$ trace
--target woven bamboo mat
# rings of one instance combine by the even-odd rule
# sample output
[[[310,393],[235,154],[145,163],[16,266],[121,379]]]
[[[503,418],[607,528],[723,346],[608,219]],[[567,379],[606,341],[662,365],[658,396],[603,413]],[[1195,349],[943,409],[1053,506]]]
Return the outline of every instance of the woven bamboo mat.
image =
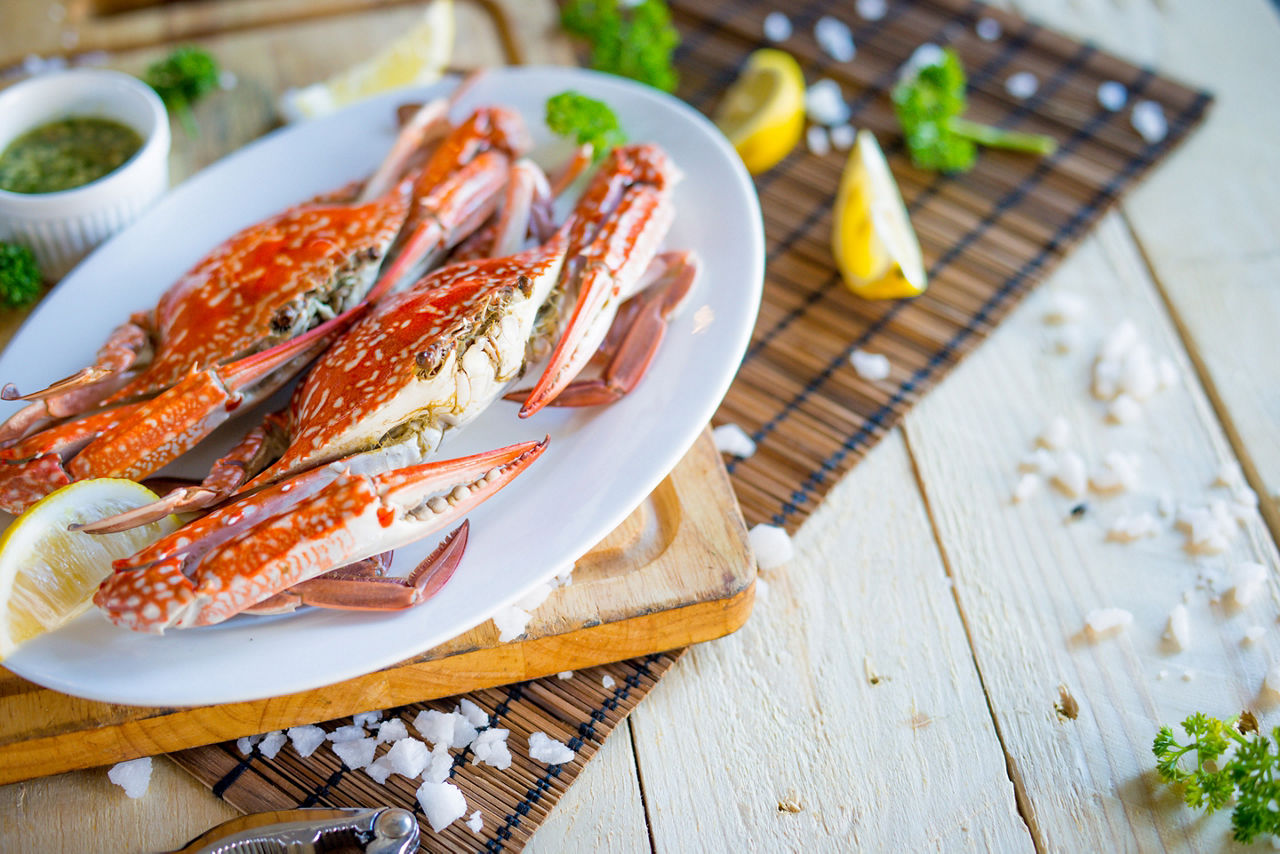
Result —
[[[751,50],[763,46],[762,21],[770,11],[785,11],[794,25],[794,35],[780,46],[798,57],[810,83],[824,76],[840,83],[853,111],[852,124],[872,130],[885,147],[921,241],[931,284],[923,296],[907,301],[865,301],[844,289],[829,250],[832,212],[845,153],[816,157],[801,146],[777,168],[757,179],[766,226],[768,271],[761,312],[748,353],[714,423],[737,422],[759,445],[755,456],[728,464],[747,523],[770,522],[794,532],[835,482],[968,352],[978,345],[1028,290],[1058,263],[1099,217],[1199,122],[1211,97],[1012,15],[967,0],[890,0],[882,19],[863,22],[851,11],[842,16],[852,27],[857,53],[852,63],[836,63],[816,46],[812,25],[838,6],[821,0],[679,0],[671,5],[685,36],[678,55],[682,97],[709,114]],[[1052,134],[1059,142],[1058,152],[1047,159],[985,150],[972,173],[945,177],[911,168],[887,96],[900,67],[918,45],[929,42],[955,47],[969,75],[969,118],[1017,129]],[[1097,87],[1106,80],[1121,81],[1130,91],[1129,105],[1147,99],[1162,105],[1170,129],[1164,139],[1147,145],[1130,124],[1130,109],[1111,112],[1098,105]],[[848,361],[855,348],[887,355],[893,368],[888,380],[873,383],[859,378]],[[1021,101],[1007,94],[1004,81],[1018,71],[1031,71],[1040,83],[1034,95]],[[1000,22],[1002,35],[991,42],[977,37],[975,23],[986,16]]]
[[[862,22],[849,12],[858,54],[852,63],[835,63],[819,50],[812,36],[813,23],[833,5],[822,0],[676,0],[670,4],[684,39],[677,55],[682,98],[710,113],[750,51],[763,45],[762,18],[775,9],[789,14],[796,34],[781,46],[798,56],[810,82],[827,76],[843,86],[857,127],[871,129],[883,142],[921,240],[931,281],[927,294],[910,301],[873,302],[856,299],[843,288],[829,251],[831,213],[845,154],[818,157],[801,148],[757,182],[766,224],[768,272],[760,318],[740,373],[714,420],[740,424],[760,447],[754,457],[728,464],[746,519],[797,528],[829,488],[933,385],[983,339],[1027,290],[1051,270],[1101,215],[1199,122],[1211,97],[1011,15],[965,0],[889,0],[886,16]],[[452,778],[485,821],[479,836],[458,822],[439,835],[424,827],[424,851],[518,851],[605,738],[675,660],[664,654],[578,672],[573,680],[544,679],[467,695],[510,732],[514,766],[504,773],[470,763],[467,750],[457,753]],[[970,118],[1056,136],[1060,150],[1048,159],[984,151],[975,170],[963,176],[939,176],[914,170],[905,159],[887,97],[898,69],[918,45],[929,42],[954,46],[970,75]],[[396,804],[416,809],[416,783],[393,776],[383,788],[358,771],[347,771],[327,747],[303,761],[288,746],[272,761],[256,753],[244,758],[231,743],[186,751],[173,756],[230,803],[246,811],[309,805]],[[1150,99],[1162,105],[1170,126],[1165,139],[1146,144],[1129,124],[1129,108],[1112,113],[1097,104],[1097,86],[1108,79],[1124,83],[1133,101]],[[550,769],[527,759],[528,736],[540,730],[575,747],[576,760]],[[888,381],[861,380],[847,361],[855,348],[886,354],[893,365]],[[1006,94],[1004,81],[1016,71],[1032,71],[1040,81],[1037,93],[1021,101]],[[992,42],[978,38],[973,26],[983,16],[998,20],[1003,34]],[[457,698],[396,709],[407,723],[423,708],[454,709]],[[611,690],[600,682],[607,672],[617,683]]]

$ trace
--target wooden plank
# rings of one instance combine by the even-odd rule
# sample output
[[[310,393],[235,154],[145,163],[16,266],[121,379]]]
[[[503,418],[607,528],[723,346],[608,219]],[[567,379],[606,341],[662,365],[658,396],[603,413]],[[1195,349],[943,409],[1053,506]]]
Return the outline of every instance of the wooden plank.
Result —
[[[1158,496],[1168,493],[1178,501],[1207,504],[1217,469],[1232,453],[1181,353],[1177,338],[1124,224],[1111,215],[1041,291],[907,418],[907,437],[956,589],[957,598],[1024,811],[1040,850],[1223,850],[1230,845],[1226,813],[1205,822],[1156,781],[1150,749],[1156,729],[1200,709],[1223,718],[1250,707],[1262,714],[1261,679],[1280,648],[1275,629],[1280,604],[1273,593],[1240,610],[1218,597],[1231,582],[1220,580],[1210,592],[1205,582],[1249,559],[1276,567],[1277,552],[1260,517],[1247,525],[1224,556],[1192,558],[1183,549],[1184,536],[1171,530],[1133,545],[1106,542],[1107,525],[1119,514],[1155,510]],[[1110,500],[1091,494],[1083,518],[1071,522],[1070,509],[1077,501],[1043,491],[1018,506],[1009,501],[1019,460],[1052,416],[1065,416],[1074,430],[1073,445],[1093,468],[1110,449],[1140,454],[1141,488]],[[1185,381],[1150,400],[1140,423],[1122,427],[1104,424],[1104,406],[1088,394],[1091,366],[1100,338],[1124,317],[1133,320],[1153,352],[1177,358]],[[1077,293],[1092,307],[1079,331],[1084,344],[1066,356],[1051,353],[1041,316],[1054,289]],[[1093,641],[1083,630],[1087,613],[1101,607],[1120,607],[1133,613],[1133,626],[1118,635]],[[1191,647],[1182,653],[1160,639],[1169,614],[1184,596],[1191,621]],[[1056,713],[1061,685],[1080,704],[1074,721]],[[1257,645],[1241,645],[1244,629],[1252,624],[1266,627],[1266,636]]]
[[[1273,532],[1280,531],[1280,387],[1275,366],[1280,363],[1280,291],[1280,258],[1275,239],[1280,230],[1280,152],[1274,144],[1280,130],[1274,83],[1280,76],[1280,21],[1274,4],[1261,0],[1214,3],[1180,0],[1159,3],[1091,4],[1084,10],[1048,0],[1018,0],[1018,6],[1056,26],[1093,38],[1109,50],[1154,65],[1214,91],[1217,97],[1208,126],[1123,204],[1125,214],[1167,300],[1248,475],[1263,498],[1263,508]]]
[[[767,574],[768,590],[750,624],[731,638],[690,650],[631,717],[654,841],[660,850],[684,850],[693,839],[701,850],[739,850],[745,841],[760,851],[834,850],[907,851],[968,848],[1032,851],[1031,839],[1018,816],[1000,748],[956,611],[954,601],[898,431],[892,433],[837,487],[796,536],[797,556],[786,568]],[[786,801],[799,805],[799,812],[786,812]]]

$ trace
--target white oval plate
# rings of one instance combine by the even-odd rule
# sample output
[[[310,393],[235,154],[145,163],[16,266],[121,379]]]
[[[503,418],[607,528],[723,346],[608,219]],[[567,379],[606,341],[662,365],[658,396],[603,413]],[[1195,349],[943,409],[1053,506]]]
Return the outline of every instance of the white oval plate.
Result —
[[[213,627],[146,636],[115,627],[94,610],[25,646],[3,663],[13,672],[52,689],[105,702],[162,706],[237,702],[301,691],[361,675],[420,653],[477,625],[574,560],[616,527],[680,460],[712,416],[738,368],[755,321],[762,291],[764,248],[762,222],[754,187],[732,148],[705,118],[677,99],[619,78],[575,69],[517,68],[491,72],[462,100],[460,111],[490,103],[510,105],[526,116],[538,146],[534,156],[552,161],[568,147],[555,143],[541,121],[546,98],[569,87],[612,104],[631,140],[661,144],[687,176],[676,190],[677,215],[666,246],[695,249],[702,263],[700,278],[640,387],[615,406],[582,410],[547,409],[525,422],[516,417],[517,404],[501,401],[442,447],[444,456],[456,456],[550,434],[549,451],[507,489],[472,513],[470,545],[460,568],[441,592],[418,608],[390,615],[308,609],[283,617],[239,617]],[[47,297],[0,358],[0,379],[33,389],[88,364],[107,333],[130,313],[153,305],[163,290],[223,238],[309,196],[365,175],[381,159],[395,134],[393,107],[407,100],[435,96],[452,83],[420,91],[395,93],[352,106],[336,115],[275,132],[220,161],[174,190],[130,228],[94,252]],[[406,572],[434,547],[443,532],[396,553],[395,571]],[[199,464],[185,461],[175,470],[199,476]],[[248,428],[242,418],[233,424],[236,435]]]

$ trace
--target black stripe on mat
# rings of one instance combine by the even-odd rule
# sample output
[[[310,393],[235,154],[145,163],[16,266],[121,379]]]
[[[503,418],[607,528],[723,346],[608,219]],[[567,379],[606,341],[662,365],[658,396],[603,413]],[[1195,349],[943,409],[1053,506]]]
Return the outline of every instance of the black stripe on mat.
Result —
[[[1109,203],[1137,172],[1148,167],[1200,117],[1211,97],[1202,90],[1175,120],[1167,135],[1134,157],[1058,230],[1034,258],[1030,259],[986,302],[965,327],[959,330],[947,344],[933,355],[926,366],[917,370],[910,379],[902,384],[889,401],[872,414],[854,434],[816,470],[812,472],[773,518],[775,524],[782,525],[826,478],[851,453],[864,445],[874,429],[883,425],[885,418],[940,366],[946,362],[963,342],[978,331],[978,327],[1067,241],[1075,237],[1076,232]]]

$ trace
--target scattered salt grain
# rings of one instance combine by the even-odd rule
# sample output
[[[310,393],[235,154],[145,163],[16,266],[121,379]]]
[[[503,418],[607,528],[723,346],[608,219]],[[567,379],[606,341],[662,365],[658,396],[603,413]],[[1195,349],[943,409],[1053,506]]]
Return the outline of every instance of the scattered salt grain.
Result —
[[[1238,461],[1230,460],[1222,463],[1217,470],[1213,486],[1231,489],[1245,484],[1243,473]]]
[[[447,746],[452,740],[454,731],[454,719],[458,716],[453,713],[445,713],[431,708],[418,713],[413,722],[413,726],[424,739],[434,745],[443,744]]]
[[[1037,438],[1035,444],[1040,447],[1052,450],[1058,450],[1064,448],[1070,439],[1071,429],[1068,421],[1062,416],[1055,416]]]
[[[793,32],[792,22],[785,14],[775,11],[767,15],[763,22],[763,34],[766,39],[775,43],[784,41],[790,38]]]
[[[1170,642],[1180,651],[1186,651],[1190,646],[1190,634],[1189,615],[1186,606],[1178,603],[1170,612],[1164,638]]]
[[[1029,472],[1021,475],[1013,490],[1012,497],[1013,503],[1020,503],[1025,501],[1038,491],[1043,480],[1039,474]]]
[[[488,726],[490,722],[489,715],[479,706],[469,699],[463,698],[460,702],[457,710],[473,728],[478,730]]]
[[[476,809],[466,821],[467,826],[474,833],[478,835],[482,833],[483,829],[483,819],[480,811]]]
[[[851,124],[845,123],[831,128],[829,132],[830,140],[835,149],[839,151],[846,151],[850,149],[854,143],[856,138],[856,130]]]
[[[499,610],[492,616],[492,620],[499,631],[499,640],[504,643],[514,640],[524,634],[532,615],[527,611],[515,606],[508,606]]]
[[[1152,514],[1144,512],[1132,515],[1123,515],[1115,519],[1108,528],[1107,539],[1114,542],[1133,542],[1140,539],[1157,536],[1160,532],[1160,525],[1158,521]]]
[[[1108,111],[1115,112],[1123,108],[1128,99],[1128,93],[1126,88],[1121,82],[1108,80],[1098,85],[1097,98],[1099,104]]]
[[[1054,333],[1050,338],[1049,347],[1050,351],[1059,355],[1071,353],[1078,348],[1081,336],[1079,330],[1072,326],[1067,326]]]
[[[829,78],[821,78],[806,90],[805,100],[806,114],[813,123],[830,127],[846,123],[851,115],[851,110],[845,100],[839,83]]]
[[[267,759],[274,759],[289,738],[286,735],[283,731],[277,730],[265,734],[258,746],[258,750],[261,755]]]
[[[1084,316],[1088,308],[1088,304],[1086,300],[1077,294],[1068,291],[1056,290],[1051,293],[1043,319],[1045,323],[1052,325],[1058,325],[1076,322]]]
[[[1176,509],[1174,500],[1171,495],[1166,493],[1160,495],[1156,505],[1158,514],[1162,517],[1169,517],[1173,515]]]
[[[1140,465],[1140,457],[1136,454],[1113,451],[1106,454],[1101,465],[1090,477],[1090,484],[1094,491],[1103,494],[1111,494],[1135,490],[1139,484],[1138,470]]]
[[[1084,462],[1079,454],[1069,450],[1058,452],[1056,459],[1056,469],[1052,476],[1052,482],[1063,494],[1070,498],[1079,498],[1085,494],[1087,486],[1087,475]]]
[[[389,777],[393,771],[385,756],[376,759],[363,770],[376,784],[383,785]]]
[[[407,728],[404,721],[399,718],[393,718],[382,723],[377,731],[377,741],[380,743],[392,743],[408,736]]]
[[[1252,562],[1245,562],[1238,565],[1233,573],[1233,584],[1228,593],[1235,605],[1241,608],[1246,607],[1254,601],[1260,593],[1264,590],[1268,576],[1267,568],[1263,564]]]
[[[377,744],[376,739],[369,737],[334,743],[332,750],[348,768],[355,770],[367,767],[373,760]]]
[[[1140,343],[1140,336],[1136,325],[1129,319],[1121,321],[1104,339],[1098,357],[1102,361],[1114,361],[1122,359],[1132,347]]]
[[[1117,424],[1130,424],[1141,418],[1142,409],[1139,403],[1127,394],[1120,393],[1112,400],[1107,409],[1106,416],[1109,422]]]
[[[308,757],[327,739],[327,734],[321,727],[313,725],[293,727],[287,730],[287,734],[292,743],[294,749],[302,759]]]
[[[358,713],[353,716],[353,720],[355,725],[366,729],[382,720],[383,711],[370,711],[368,712]]]
[[[713,429],[713,439],[718,452],[725,453],[744,459],[751,457],[756,452],[757,446],[751,438],[740,426],[734,423],[729,423],[718,426]]]
[[[852,60],[856,54],[856,50],[851,31],[847,24],[830,16],[823,16],[817,22],[814,28],[814,37],[820,47],[833,59],[838,62],[847,62]]]
[[[557,678],[561,680],[567,680],[572,679],[574,675],[574,671],[562,671],[557,674]]]
[[[108,770],[108,777],[111,782],[121,787],[129,798],[134,799],[143,797],[147,792],[152,771],[152,761],[150,757],[143,757],[138,759],[118,763]]]
[[[252,751],[254,746],[262,739],[262,735],[254,735],[252,736],[242,737],[237,739],[236,744],[238,751],[243,755],[248,756]]]
[[[1156,675],[1156,679],[1162,681],[1168,677],[1168,670],[1164,669],[1158,671]]]
[[[1152,144],[1159,142],[1164,139],[1168,132],[1168,125],[1163,108],[1159,103],[1148,100],[1136,102],[1131,113],[1131,122],[1134,128],[1147,143]]]
[[[1007,93],[1012,97],[1022,100],[1033,96],[1038,88],[1038,78],[1032,73],[1028,71],[1020,71],[1009,76],[1006,81],[1005,86]]]
[[[1242,645],[1255,645],[1265,636],[1265,627],[1258,625],[1252,625],[1245,630],[1241,641]]]
[[[218,76],[218,85],[221,90],[228,91],[235,89],[238,84],[238,77],[233,71],[223,69]]]
[[[1263,683],[1263,690],[1274,695],[1280,696],[1280,663],[1268,670]]]
[[[1131,612],[1118,608],[1099,608],[1091,611],[1086,615],[1085,626],[1088,633],[1095,639],[1119,632],[1127,628],[1133,622],[1133,616]]]
[[[419,777],[431,759],[431,751],[424,742],[412,737],[406,737],[396,741],[380,760],[388,765],[393,772],[410,779]]]
[[[1019,462],[1019,471],[1037,473],[1045,476],[1051,476],[1057,470],[1057,463],[1056,456],[1049,450],[1042,448],[1037,448]]]
[[[860,349],[855,349],[850,356],[850,361],[856,373],[861,377],[869,381],[880,381],[885,379],[890,375],[891,366],[887,357],[882,354],[871,353]]]
[[[991,42],[996,40],[1002,35],[1002,28],[1000,24],[996,19],[988,17],[983,17],[978,20],[975,25],[975,31],[979,38],[984,41]]]
[[[512,759],[507,743],[509,729],[497,728],[489,728],[480,733],[472,744],[471,748],[475,763],[487,764],[500,770],[504,770],[510,767]]]
[[[550,738],[546,733],[539,731],[531,734],[529,738],[529,757],[534,760],[549,765],[559,765],[573,760],[575,756],[574,751],[560,741]]]
[[[1174,362],[1170,359],[1166,357],[1159,360],[1157,364],[1157,373],[1159,388],[1162,390],[1168,390],[1178,385],[1180,375]]]
[[[829,153],[831,149],[829,137],[825,128],[819,125],[810,125],[806,132],[806,145],[811,153],[818,156],[824,156]]]
[[[768,571],[784,565],[792,559],[794,552],[792,541],[784,529],[766,524],[758,524],[749,530],[749,542],[756,557],[758,569]]]
[[[466,798],[458,787],[448,782],[435,783],[425,782],[417,789],[416,796],[430,826],[437,834],[466,813]]]
[[[616,685],[616,680],[610,674],[604,674],[601,681],[604,688],[609,689],[613,689]]]
[[[1185,549],[1191,553],[1207,555],[1220,554],[1228,549],[1238,527],[1235,519],[1231,514],[1226,502],[1216,500],[1207,507],[1184,507],[1179,509],[1175,522],[1177,527],[1186,534]]]
[[[877,21],[882,19],[887,13],[887,4],[886,0],[856,0],[855,4],[855,8],[858,15],[865,20],[870,21]]]
[[[1196,675],[1196,671],[1192,669],[1187,669],[1182,672],[1180,679],[1185,682],[1192,682]]]
[[[363,727],[353,724],[343,726],[337,728],[328,735],[329,740],[335,743],[357,740],[366,737],[367,734]]]
[[[452,771],[454,762],[453,757],[449,752],[447,744],[442,743],[437,745],[432,749],[429,762],[422,774],[422,778],[425,782],[442,783],[448,779]]]
[[[925,43],[918,46],[909,58],[900,68],[898,74],[899,80],[913,77],[923,68],[939,64],[943,61],[945,54],[942,48],[934,43]]]

